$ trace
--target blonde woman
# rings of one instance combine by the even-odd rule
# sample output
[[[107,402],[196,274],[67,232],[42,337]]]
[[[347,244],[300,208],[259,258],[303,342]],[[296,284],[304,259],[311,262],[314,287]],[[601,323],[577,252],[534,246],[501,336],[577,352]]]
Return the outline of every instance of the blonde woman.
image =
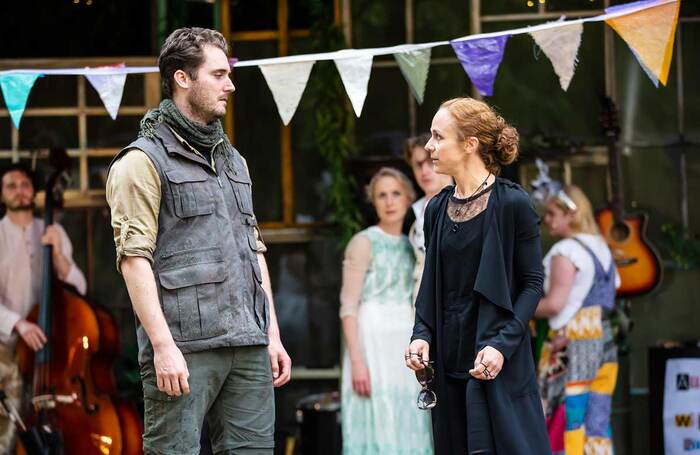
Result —
[[[612,255],[595,222],[590,202],[580,188],[571,185],[557,191],[546,201],[544,222],[553,236],[564,237],[552,247],[544,260],[546,294],[537,307],[536,316],[549,318],[550,334],[542,349],[539,372],[541,394],[546,413],[549,436],[553,452],[561,455],[613,454],[610,423],[611,401],[617,378],[617,354],[607,313],[614,307],[615,291],[619,281]]]
[[[374,455],[410,454],[417,455],[432,454],[432,448],[428,415],[417,409],[415,401],[420,388],[413,374],[404,368],[401,360],[405,343],[411,335],[414,316],[412,297],[413,252],[407,237],[400,233],[405,215],[415,197],[411,183],[406,176],[396,169],[386,167],[379,170],[370,181],[367,192],[379,220],[377,224],[356,234],[346,248],[343,266],[343,281],[340,314],[346,347],[343,362],[342,391],[343,454]]]

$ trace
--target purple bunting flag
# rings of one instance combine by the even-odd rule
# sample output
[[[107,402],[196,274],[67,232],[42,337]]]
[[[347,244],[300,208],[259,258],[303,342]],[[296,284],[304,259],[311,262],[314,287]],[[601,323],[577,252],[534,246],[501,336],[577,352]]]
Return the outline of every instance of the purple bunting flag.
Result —
[[[479,92],[484,96],[492,96],[493,92],[493,87],[498,68],[502,60],[506,43],[510,35],[503,35],[494,37],[476,39],[472,40],[454,41],[450,42],[459,60],[470,79]]]

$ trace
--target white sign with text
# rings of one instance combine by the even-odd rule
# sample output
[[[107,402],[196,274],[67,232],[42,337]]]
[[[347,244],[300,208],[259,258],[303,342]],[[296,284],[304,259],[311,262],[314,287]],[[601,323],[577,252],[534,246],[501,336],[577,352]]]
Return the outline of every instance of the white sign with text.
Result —
[[[667,360],[665,375],[664,406],[663,410],[665,455],[679,455],[700,454],[700,359],[694,358],[676,358]]]

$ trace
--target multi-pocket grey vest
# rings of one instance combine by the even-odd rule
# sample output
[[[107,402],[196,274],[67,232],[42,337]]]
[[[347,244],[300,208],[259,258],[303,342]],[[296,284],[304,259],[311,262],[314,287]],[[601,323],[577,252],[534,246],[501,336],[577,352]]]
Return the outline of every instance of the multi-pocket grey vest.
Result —
[[[268,303],[262,287],[261,271],[258,264],[255,232],[256,220],[253,212],[251,182],[242,157],[235,150],[230,166],[219,153],[213,167],[206,160],[180,141],[165,124],[156,126],[156,138],[140,138],[122,150],[115,160],[133,148],[140,149],[151,159],[160,177],[161,197],[153,270],[158,287],[161,306],[174,340],[183,353],[223,347],[261,345],[267,344]],[[142,326],[137,320],[137,334],[140,362],[152,359],[152,347]]]

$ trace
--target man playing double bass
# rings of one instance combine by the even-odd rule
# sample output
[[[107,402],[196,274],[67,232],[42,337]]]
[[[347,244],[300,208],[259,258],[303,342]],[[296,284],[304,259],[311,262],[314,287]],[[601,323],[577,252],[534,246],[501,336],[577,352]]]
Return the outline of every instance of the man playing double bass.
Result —
[[[59,224],[55,223],[45,229],[43,220],[33,217],[35,191],[32,172],[20,164],[13,164],[0,172],[1,191],[0,200],[6,211],[5,215],[0,221],[0,389],[4,390],[9,400],[16,408],[20,407],[22,383],[15,357],[15,346],[19,336],[33,351],[38,351],[46,342],[46,336],[38,325],[26,319],[32,308],[40,299],[42,282],[42,245],[52,245],[53,268],[59,279],[75,288],[79,293],[84,294],[86,290],[86,279],[72,259],[72,244],[65,231]],[[14,447],[15,427],[4,412],[0,411],[0,453],[11,453]]]
[[[272,454],[274,443],[274,387],[290,381],[291,361],[282,345],[274,309],[269,277],[252,205],[251,180],[244,160],[225,135],[220,120],[226,112],[227,100],[235,89],[231,81],[226,39],[216,31],[199,28],[185,28],[174,31],[165,41],[158,60],[165,99],[142,119],[139,138],[124,149],[111,165],[106,188],[117,252],[117,266],[123,274],[137,318],[137,336],[144,393],[145,428],[143,442],[146,454],[199,454],[200,432],[205,418],[208,424],[214,453]]]

